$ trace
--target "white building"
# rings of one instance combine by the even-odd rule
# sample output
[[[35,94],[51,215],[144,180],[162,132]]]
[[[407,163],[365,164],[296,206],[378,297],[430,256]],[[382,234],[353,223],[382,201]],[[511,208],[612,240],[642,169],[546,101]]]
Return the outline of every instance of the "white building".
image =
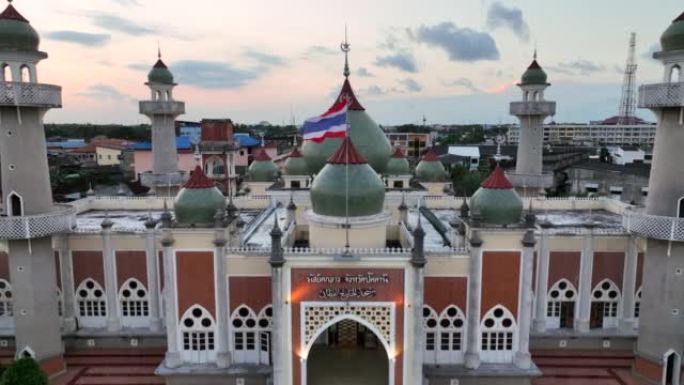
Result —
[[[646,156],[646,152],[642,149],[636,146],[619,146],[610,148],[610,153],[614,164],[620,165],[624,165],[634,163],[644,163]]]
[[[544,143],[570,143],[581,144],[585,143],[596,144],[602,143],[619,145],[624,144],[648,144],[652,145],[654,143],[656,126],[652,124],[624,125],[611,125],[599,123],[599,124],[589,123],[591,124],[550,124],[544,125]],[[520,127],[516,124],[509,129],[508,139],[509,143],[514,144],[519,143],[520,135]]]
[[[448,150],[448,154],[457,156],[465,158],[469,158],[470,170],[477,170],[479,165],[480,159],[480,152],[478,146],[450,146]]]

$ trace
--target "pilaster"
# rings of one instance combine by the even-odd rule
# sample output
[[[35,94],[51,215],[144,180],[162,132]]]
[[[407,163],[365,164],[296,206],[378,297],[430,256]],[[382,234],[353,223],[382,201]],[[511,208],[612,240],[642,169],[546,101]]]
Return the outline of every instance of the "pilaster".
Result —
[[[113,247],[111,229],[113,225],[109,218],[105,218],[101,225],[102,229],[103,249],[104,275],[104,280],[107,304],[107,331],[117,331],[121,329],[121,322],[119,317],[118,306],[117,279],[115,253]]]
[[[518,350],[515,355],[514,360],[515,365],[522,369],[529,369],[532,363],[529,348],[529,342],[531,326],[532,308],[533,297],[532,296],[532,280],[535,239],[533,230],[528,230],[525,235],[522,241],[523,248],[522,255],[522,275],[520,292],[521,298],[520,302],[521,306],[518,323]]]
[[[165,313],[167,341],[167,350],[164,363],[167,368],[176,368],[182,364],[181,360],[178,339],[178,325],[177,302],[175,286],[175,281],[176,269],[173,246],[175,241],[171,233],[167,232],[164,236],[161,241],[164,264],[164,286],[163,293],[165,300]]]
[[[623,277],[623,302],[622,313],[619,326],[621,331],[626,332],[630,332],[634,330],[635,326],[635,320],[634,316],[635,308],[636,281],[637,275],[637,260],[638,254],[637,241],[635,236],[630,236],[626,250]]]
[[[548,284],[550,261],[550,242],[548,229],[550,224],[542,222],[541,226],[542,230],[540,244],[540,251],[537,260],[537,278],[536,301],[534,324],[534,330],[537,332],[545,332],[547,323],[546,315],[547,307]]]
[[[470,239],[470,265],[468,281],[467,326],[467,347],[465,355],[465,366],[469,369],[478,369],[480,365],[481,344],[480,329],[481,297],[482,246],[483,242],[477,230],[473,230]]]
[[[591,304],[592,300],[591,294],[592,288],[592,278],[594,251],[593,247],[594,241],[592,227],[590,227],[588,233],[584,236],[582,253],[581,254],[581,260],[579,286],[578,311],[576,315],[574,327],[576,331],[581,333],[585,333],[589,332],[590,328]]]
[[[63,331],[67,333],[76,331],[75,298],[75,290],[73,274],[73,261],[69,243],[68,235],[63,234],[58,237],[59,247],[59,253],[61,266],[60,270],[62,297],[62,321]]]
[[[225,264],[225,251],[226,241],[222,230],[218,230],[214,242],[214,264],[217,311],[216,310],[217,338],[216,342],[217,362],[218,368],[226,368],[230,366],[232,360],[231,359],[228,340],[229,330],[228,321],[229,323],[227,291]]]
[[[151,220],[145,223],[147,230],[145,235],[146,251],[146,264],[149,300],[149,326],[151,331],[160,331],[162,328],[160,312],[159,284],[158,273],[158,259],[156,247],[155,230],[156,222]]]

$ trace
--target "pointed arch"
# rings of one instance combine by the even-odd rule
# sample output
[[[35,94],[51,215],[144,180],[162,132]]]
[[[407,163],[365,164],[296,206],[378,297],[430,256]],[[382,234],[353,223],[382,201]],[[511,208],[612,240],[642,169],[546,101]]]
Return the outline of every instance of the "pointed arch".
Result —
[[[566,328],[573,328],[574,308],[578,291],[572,283],[564,278],[557,281],[549,290],[547,294],[547,305],[546,312],[547,328],[551,329]]]
[[[213,317],[205,308],[198,304],[193,304],[183,315],[179,326],[182,344],[181,349],[181,354],[183,361],[191,363],[205,363],[210,362],[215,359],[215,321]]]
[[[681,68],[679,64],[675,64],[670,68],[669,75],[669,82],[672,83],[676,83],[680,81],[681,77]]]
[[[438,329],[437,359],[438,363],[459,363],[463,362],[465,326],[465,319],[464,314],[458,306],[454,305],[450,305],[442,311],[439,318]]]
[[[123,325],[129,327],[143,327],[148,325],[149,311],[149,298],[147,289],[140,281],[135,278],[130,278],[122,284],[118,294],[118,298],[120,306]]]
[[[596,328],[612,328],[617,327],[621,296],[619,287],[610,279],[604,279],[596,285],[592,291],[591,322],[591,327]]]
[[[8,63],[3,63],[0,67],[2,70],[2,80],[6,82],[12,82],[13,80],[13,76],[12,72],[11,67]]]
[[[223,159],[217,156],[212,156],[205,162],[205,172],[208,177],[224,177],[226,173],[226,168],[225,163]]]
[[[512,362],[514,352],[517,347],[516,321],[512,313],[504,306],[499,304],[491,308],[482,319],[481,324],[481,357],[483,362],[496,363],[507,363]]]
[[[640,311],[642,295],[642,287],[639,287],[635,295],[634,313],[634,317],[638,323],[638,321],[640,315]]]
[[[259,345],[259,363],[267,365],[271,364],[272,321],[273,311],[272,306],[270,304],[265,306],[259,313],[257,322],[259,339],[258,341]]]
[[[20,351],[17,351],[16,355],[16,359],[26,358],[30,358],[35,359],[36,355],[34,351],[29,345],[23,347]]]
[[[77,288],[76,293],[79,323],[85,327],[100,327],[105,326],[106,322],[107,311],[105,291],[98,282],[91,278],[85,278]]]
[[[14,328],[13,297],[12,287],[9,281],[0,278],[0,328]]]
[[[424,342],[423,346],[424,352],[424,362],[435,364],[437,361],[437,355],[436,342],[438,334],[439,316],[435,310],[428,305],[423,305],[423,320]]]
[[[20,80],[23,84],[24,83],[32,82],[33,78],[32,72],[31,68],[28,65],[24,64],[20,66],[19,71],[21,77]]]
[[[231,323],[233,334],[232,338],[233,346],[233,355],[236,362],[245,363],[255,363],[259,362],[259,351],[257,347],[257,335],[258,323],[256,314],[248,305],[242,304],[235,309],[231,315]]]
[[[674,350],[670,349],[663,354],[663,363],[662,384],[667,385],[680,385],[681,367],[681,355]]]
[[[7,201],[6,205],[7,209],[7,216],[23,216],[24,210],[24,206],[23,197],[14,190],[8,194],[6,199]]]

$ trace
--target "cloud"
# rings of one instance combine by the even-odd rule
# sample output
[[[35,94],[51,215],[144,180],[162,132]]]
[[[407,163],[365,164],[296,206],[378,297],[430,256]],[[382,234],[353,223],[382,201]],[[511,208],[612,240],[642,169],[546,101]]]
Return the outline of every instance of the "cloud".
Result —
[[[442,82],[443,85],[451,87],[461,87],[469,90],[473,92],[474,93],[479,93],[483,92],[483,91],[475,86],[472,82],[472,81],[466,78],[460,78],[455,80],[446,82]]]
[[[363,67],[359,67],[355,72],[357,76],[362,77],[375,77],[375,75],[369,71],[368,70],[367,68]]]
[[[111,0],[114,2],[121,5],[128,6],[139,6],[140,4],[138,0]]]
[[[61,31],[55,31],[46,33],[45,36],[49,39],[57,41],[60,41],[77,44],[90,47],[97,47],[106,45],[110,40],[110,35],[106,34],[87,33],[74,31],[63,30]]]
[[[514,7],[507,7],[499,2],[495,2],[489,8],[487,16],[487,25],[490,29],[507,28],[511,30],[521,41],[529,41],[529,27],[524,19],[522,11],[518,8]]]
[[[367,88],[361,90],[361,93],[367,95],[373,96],[377,96],[386,94],[390,91],[386,89],[377,85],[372,85]]]
[[[285,66],[287,63],[286,59],[278,56],[263,52],[250,49],[246,49],[243,54],[244,56],[253,60],[263,65],[272,67]]]
[[[306,48],[302,55],[303,58],[308,59],[315,57],[335,55],[340,51],[324,46],[320,45],[313,45]]]
[[[89,87],[84,91],[79,93],[80,96],[82,96],[97,100],[120,101],[130,101],[134,100],[132,96],[122,93],[114,87],[106,84],[99,83]]]
[[[399,52],[401,53],[392,54],[384,56],[378,56],[374,64],[380,67],[393,67],[397,68],[402,71],[412,73],[418,72],[417,64],[414,57],[412,53],[406,52]]]
[[[592,62],[587,60],[578,60],[570,62],[559,63],[556,69],[557,72],[561,72],[566,71],[566,73],[571,74],[587,75],[598,72],[601,72],[605,70],[605,66],[598,64]],[[560,69],[560,71],[557,70]]]
[[[137,71],[150,71],[152,68],[152,64],[134,63],[132,63],[127,65],[127,68]]]
[[[170,67],[176,78],[179,83],[207,89],[234,89],[242,87],[251,81],[256,80],[266,72],[261,69],[244,69],[236,68],[227,63],[212,61],[190,60],[186,60],[173,63]]]
[[[420,26],[415,33],[410,34],[416,40],[429,46],[441,48],[447,53],[451,61],[457,61],[472,62],[482,60],[495,60],[499,59],[499,52],[497,48],[495,40],[488,33],[476,31],[469,28],[460,28],[453,23],[449,22],[443,22],[433,26]]]
[[[92,15],[92,19],[95,25],[102,28],[110,31],[119,32],[133,36],[144,36],[159,33],[158,29],[137,24],[127,19],[112,15],[102,14]]]
[[[405,91],[410,92],[418,92],[422,91],[423,87],[423,86],[413,79],[409,78],[405,78],[407,79],[400,80],[399,83],[401,84],[405,87]]]

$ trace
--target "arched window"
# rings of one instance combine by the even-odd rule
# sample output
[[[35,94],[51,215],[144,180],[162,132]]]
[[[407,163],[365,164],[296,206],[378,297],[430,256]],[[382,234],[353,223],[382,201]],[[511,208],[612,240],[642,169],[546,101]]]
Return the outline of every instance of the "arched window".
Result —
[[[678,207],[677,216],[680,218],[684,218],[684,197],[683,197],[679,199],[678,203]]]
[[[642,288],[640,287],[637,291],[635,295],[634,313],[634,317],[638,320],[638,319],[640,315],[640,307],[642,295]]]
[[[512,361],[514,350],[516,346],[515,335],[516,329],[515,320],[510,311],[501,305],[497,305],[488,312],[483,319],[481,325],[481,347],[482,353],[481,357],[483,362],[500,363],[507,363]]]
[[[155,101],[162,101],[162,92],[160,91],[155,91]]]
[[[79,316],[79,323],[85,327],[100,327],[105,325],[107,312],[106,309],[106,301],[105,292],[99,284],[94,280],[90,278],[86,278],[78,287],[76,293]]]
[[[592,298],[590,327],[595,328],[612,328],[617,327],[620,298],[620,292],[617,286],[610,279],[605,279],[597,284],[592,293]]]
[[[13,78],[11,68],[8,64],[6,64],[6,63],[2,65],[2,72],[3,80],[6,82],[12,82],[13,80]]]
[[[170,90],[166,91],[166,100],[170,101],[173,100],[172,96],[172,92],[173,91]]]
[[[257,327],[257,318],[254,312],[247,306],[241,304],[233,313],[231,317],[231,323],[233,330],[233,348],[235,361],[239,363],[255,363],[259,362],[256,339]]]
[[[13,324],[13,296],[11,284],[7,281],[3,279],[0,279],[0,325],[5,326],[9,326]]]
[[[141,282],[134,278],[130,278],[122,285],[119,291],[119,298],[121,310],[122,322],[123,326],[136,327],[142,327],[147,326],[149,311],[148,293],[145,287]]]
[[[20,68],[20,73],[21,77],[20,81],[26,83],[31,81],[31,72],[30,68],[26,65],[22,65]]]
[[[565,279],[561,279],[552,286],[548,293],[547,312],[547,328],[553,329],[562,328],[572,328],[574,318],[575,302],[577,295],[577,291],[572,283]]]
[[[448,307],[441,313],[438,326],[439,330],[439,340],[437,358],[438,363],[445,363],[462,362],[464,346],[463,330],[465,325],[463,314],[458,307],[453,305]]]
[[[681,69],[679,65],[675,65],[671,67],[670,71],[669,82],[671,83],[675,83],[680,81]]]
[[[209,312],[200,305],[195,305],[186,311],[182,318],[180,326],[182,338],[182,355],[184,361],[192,363],[204,363],[209,362],[214,359],[215,353],[215,323],[213,318]]]
[[[272,306],[268,305],[262,309],[258,316],[259,338],[259,360],[260,364],[271,365],[271,340],[272,318]]]
[[[664,354],[664,362],[662,383],[665,385],[680,385],[681,360],[681,356],[671,349]]]
[[[535,101],[539,101],[539,93],[538,91],[534,91],[533,93],[532,100]]]
[[[210,177],[221,177],[225,176],[226,170],[225,164],[221,158],[215,157],[211,157],[207,162],[205,166],[205,173]]]
[[[23,202],[22,198],[19,194],[12,190],[8,197],[8,205],[9,209],[8,216],[23,216]]]
[[[430,306],[424,306],[423,309],[424,343],[424,362],[434,364],[437,362],[436,345],[436,339],[438,331],[438,327],[439,317],[435,311]]]

